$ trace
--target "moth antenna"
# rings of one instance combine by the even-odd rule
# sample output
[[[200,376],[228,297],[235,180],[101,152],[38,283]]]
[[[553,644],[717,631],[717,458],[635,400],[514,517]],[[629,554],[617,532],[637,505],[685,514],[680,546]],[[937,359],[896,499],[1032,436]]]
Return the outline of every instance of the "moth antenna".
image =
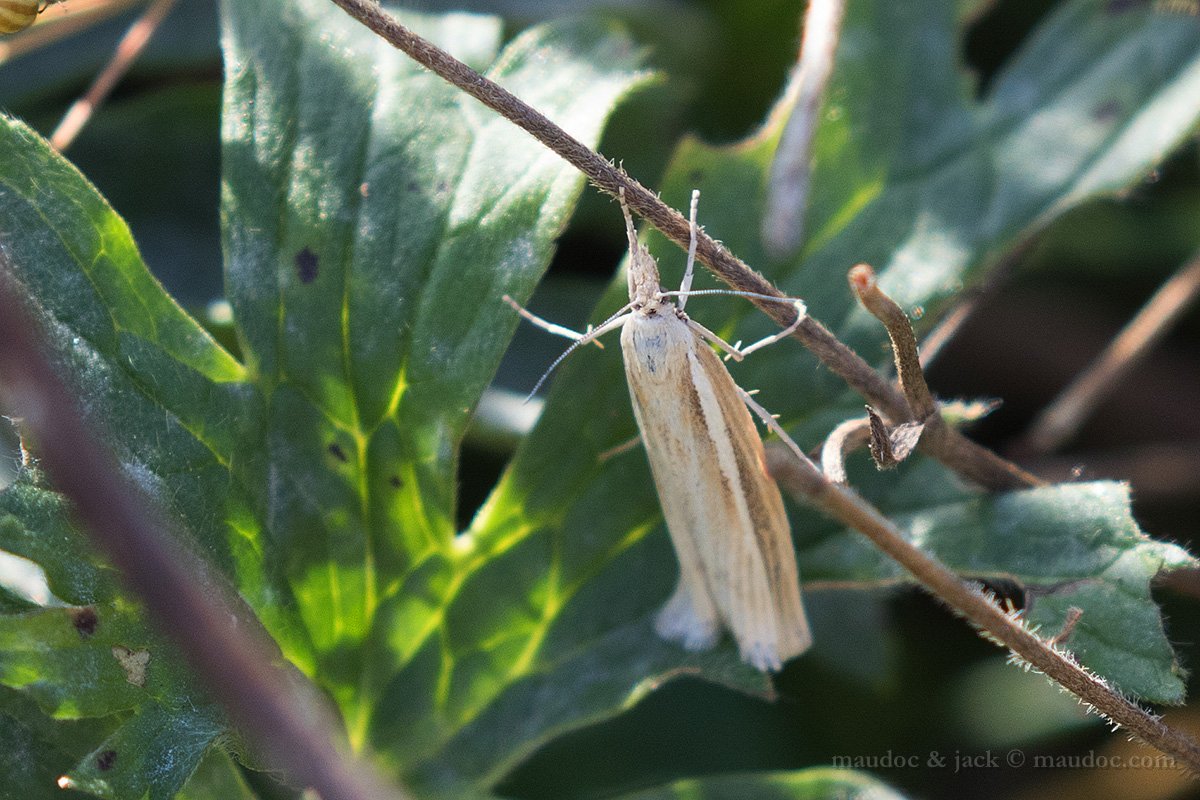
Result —
[[[585,338],[602,350],[604,348],[603,344],[593,336],[593,326],[589,323],[586,328],[585,332],[581,334],[570,329],[544,319],[534,314],[519,304],[510,295],[504,294],[501,299],[516,311],[520,316],[536,326],[550,333],[574,340]]]
[[[693,189],[691,197],[689,219],[689,245],[685,273],[679,289],[679,308],[681,312],[685,307],[690,293],[694,275],[694,269],[698,239],[698,229],[697,224],[698,204],[700,193],[698,189]]]
[[[759,299],[770,302],[783,303],[799,307],[803,306],[803,302],[800,298],[771,295],[727,289],[715,289],[703,289],[687,291],[687,295],[691,297],[709,295],[725,295]],[[661,297],[682,296],[682,291],[665,291],[660,293]]]
[[[569,355],[582,346],[590,343],[602,335],[621,326],[628,317],[627,312],[632,304],[627,304],[586,335],[576,340],[561,354],[552,363],[539,379],[525,399],[525,403],[529,402],[553,372]]]
[[[624,187],[619,187],[619,200],[626,224],[627,236],[631,254],[636,254],[638,247],[637,235],[633,219],[629,208],[625,199],[625,191]]]
[[[561,354],[557,357],[542,375],[536,383],[523,402],[527,404],[533,399],[541,387],[557,367],[565,359],[580,346],[580,340],[576,340]]]

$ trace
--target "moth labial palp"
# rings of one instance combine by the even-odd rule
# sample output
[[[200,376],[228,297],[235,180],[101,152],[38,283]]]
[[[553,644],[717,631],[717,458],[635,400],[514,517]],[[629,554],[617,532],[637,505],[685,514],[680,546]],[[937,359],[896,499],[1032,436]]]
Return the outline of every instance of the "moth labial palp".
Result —
[[[802,603],[794,549],[780,491],[767,472],[763,446],[743,396],[710,342],[736,359],[789,335],[805,317],[803,302],[792,298],[763,297],[796,305],[797,319],[790,327],[745,348],[734,347],[684,313],[689,296],[709,293],[746,294],[721,290],[691,291],[697,237],[696,216],[698,192],[692,192],[689,258],[680,290],[663,292],[655,259],[637,240],[633,219],[621,193],[631,256],[628,272],[629,304],[587,334],[564,333],[576,341],[554,364],[578,347],[613,329],[621,328],[621,344],[631,402],[680,569],[679,584],[656,618],[657,633],[691,651],[711,648],[725,629],[733,635],[742,659],[762,671],[775,671],[811,645],[811,634]],[[526,313],[522,315],[549,331],[563,333],[560,328]]]

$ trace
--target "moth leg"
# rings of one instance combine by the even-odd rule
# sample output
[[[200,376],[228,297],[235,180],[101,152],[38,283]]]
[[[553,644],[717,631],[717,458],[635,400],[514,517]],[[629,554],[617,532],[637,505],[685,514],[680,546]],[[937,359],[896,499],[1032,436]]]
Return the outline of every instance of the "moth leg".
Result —
[[[735,360],[740,361],[747,355],[787,337],[796,330],[805,318],[807,313],[805,304],[800,299],[792,302],[797,311],[797,318],[792,324],[776,333],[745,347],[730,344],[709,329],[689,318],[687,322],[689,326],[706,340],[717,346]]]
[[[538,327],[552,334],[577,341],[585,338],[593,333],[593,326],[589,324],[585,332],[581,333],[549,321],[534,314],[516,302],[506,294],[501,298],[514,309],[519,315]],[[597,338],[592,338],[589,343],[593,343],[603,350],[603,345]]]
[[[689,317],[686,321],[690,328],[707,341],[715,345],[737,361],[741,361],[744,353],[737,347],[728,343],[719,336],[699,323]]]
[[[740,387],[736,387],[743,401],[752,412],[759,417],[770,430],[775,433],[796,458],[812,467],[814,471],[821,472],[808,456],[783,428],[778,422],[776,418],[760,404],[746,391]]]
[[[765,347],[791,335],[800,325],[807,315],[807,310],[803,301],[798,300],[793,304],[797,312],[797,316],[794,322],[786,328],[770,336],[765,337],[757,342],[740,349],[740,352],[743,357],[754,351]]]
[[[615,457],[623,454],[635,448],[642,443],[642,438],[639,434],[600,453],[597,457],[598,463],[603,463]]]
[[[707,594],[700,586],[700,597],[693,593],[688,576],[687,568],[681,564],[681,576],[674,593],[658,613],[655,620],[655,629],[659,636],[666,640],[679,642],[687,651],[698,651],[710,649],[716,644],[720,631],[720,623],[717,611]]]

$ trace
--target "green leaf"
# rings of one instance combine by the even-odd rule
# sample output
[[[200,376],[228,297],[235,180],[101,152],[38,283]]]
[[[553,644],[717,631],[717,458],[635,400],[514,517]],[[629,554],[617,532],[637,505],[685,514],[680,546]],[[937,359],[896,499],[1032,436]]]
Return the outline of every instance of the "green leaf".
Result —
[[[528,297],[583,186],[580,176],[516,128],[423,70],[320,2],[279,3],[270,15],[238,3],[226,5],[225,220],[229,293],[249,361],[268,405],[268,427],[260,456],[270,530],[320,660],[318,675],[344,707],[355,742],[367,735],[405,764],[427,755],[530,669],[541,631],[516,631],[494,584],[522,596],[521,616],[528,617],[524,576],[544,562],[544,552],[527,548],[490,563],[497,547],[473,550],[453,538],[456,455],[470,411],[491,377],[517,320],[500,296]],[[537,105],[578,137],[594,142],[612,105],[638,81],[633,44],[608,24],[586,21],[535,28],[514,40],[486,72]],[[479,66],[491,60],[500,30],[495,19],[451,15],[443,20],[413,18],[416,27]],[[411,749],[377,737],[415,713]],[[374,709],[375,692],[398,693],[417,709],[403,713],[387,700]]]
[[[248,786],[236,764],[228,755],[218,749],[211,749],[204,758],[184,787],[176,796],[179,800],[255,800],[258,796]]]
[[[70,757],[39,736],[30,727],[24,719],[0,712],[0,772],[4,777],[6,790],[29,800],[48,800],[61,797],[61,791],[54,783],[61,771],[61,764],[68,761]]]
[[[35,471],[25,471],[21,478],[0,493],[0,548],[43,566],[50,591],[60,600],[80,606],[111,600],[115,592],[114,576],[95,560],[95,555],[84,539],[73,529],[66,500],[56,492],[38,485],[41,478]]]
[[[87,415],[115,453],[128,479],[182,523],[201,550],[232,574],[236,561],[245,593],[264,583],[261,563],[237,559],[238,538],[227,533],[225,513],[238,507],[242,496],[231,483],[227,466],[241,425],[255,418],[251,396],[240,383],[246,372],[167,296],[145,267],[124,223],[79,173],[22,124],[0,116],[0,214],[6,221],[4,241],[17,279],[26,292],[62,374],[74,388]],[[149,632],[133,604],[118,592],[107,569],[69,525],[65,502],[42,486],[36,469],[22,467],[15,482],[0,494],[0,547],[42,564],[54,594],[78,607],[41,609],[0,617],[5,644],[0,681],[21,688],[49,714],[70,717],[136,712],[113,736],[119,741],[147,719],[147,710],[164,702],[156,745],[177,756],[182,741],[161,736],[174,718],[182,736],[205,701],[197,697],[172,650]],[[196,764],[202,746],[162,771],[129,766],[118,772],[124,796],[170,796]],[[130,673],[117,657],[122,652],[144,661],[145,678]],[[110,784],[88,780],[86,759],[73,772],[102,795]],[[69,762],[57,765],[59,773],[68,772]],[[278,620],[267,607],[264,619]],[[91,747],[74,752],[75,761]],[[133,747],[146,743],[134,736]]]
[[[499,295],[529,296],[584,185],[577,173],[524,134],[407,61],[326,2],[277,2],[272,9],[227,4],[223,209],[228,288],[247,365],[236,362],[183,313],[146,271],[125,226],[79,174],[19,122],[0,123],[0,214],[17,222],[5,234],[17,275],[49,336],[50,349],[129,475],[235,583],[292,660],[331,693],[343,708],[352,742],[365,744],[378,698],[418,674],[404,694],[437,709],[421,722],[440,733],[413,752],[393,755],[400,767],[411,768],[526,677],[539,637],[490,655],[496,618],[475,620],[472,610],[488,606],[481,589],[506,577],[491,559],[503,545],[476,551],[454,539],[456,455],[466,422],[518,321]],[[111,641],[80,637],[66,608],[5,619],[15,643],[0,678],[34,695],[53,714],[134,713],[69,773],[76,786],[104,796],[168,796],[179,789],[223,725],[170,674],[163,688],[154,684],[157,649],[129,644],[129,653],[151,652],[151,681],[135,688],[126,681]],[[453,15],[412,20],[420,30],[545,109],[582,141],[594,143],[612,106],[642,80],[633,43],[609,23],[586,21],[550,25],[524,33],[498,54],[500,26],[496,19]],[[129,640],[111,621],[132,608],[67,521],[65,504],[28,469],[1,497],[0,546],[46,564],[54,592],[97,613],[105,636]],[[100,681],[67,682],[74,665],[107,670]],[[622,703],[631,687],[625,679],[595,705]],[[645,637],[641,632],[613,644],[627,650]],[[150,770],[154,758],[167,759],[171,769]],[[676,663],[660,649],[649,660]]]
[[[947,486],[941,497],[916,510],[902,508],[916,496],[918,483],[926,493],[939,482],[927,463],[879,503],[910,540],[960,574],[1004,586],[1016,583],[1026,589],[1026,621],[1051,637],[1062,628],[1070,606],[1084,612],[1065,645],[1081,663],[1120,686],[1123,691],[1154,702],[1183,703],[1186,677],[1166,636],[1159,611],[1150,594],[1150,580],[1161,570],[1194,566],[1196,561],[1178,546],[1150,540],[1131,517],[1128,486],[1109,482],[1065,484],[994,496],[981,495]],[[815,583],[876,585],[912,579],[858,534],[836,531],[816,520],[807,533],[816,543],[799,549],[807,580]]]
[[[134,708],[150,699],[174,696],[187,677],[178,664],[171,662],[170,650],[147,632],[139,615],[106,607],[87,606],[78,608],[41,608],[19,614],[0,616],[0,683],[25,690],[49,715],[65,718],[96,717]],[[135,664],[122,666],[122,657],[128,653],[144,653],[142,669],[139,673]]]
[[[51,720],[40,713],[31,700],[14,690],[0,687],[0,773],[3,777],[5,796],[30,800],[62,800],[63,794],[56,781],[76,759],[73,753],[84,752],[96,741],[104,737],[114,724],[111,719],[78,721]]]
[[[191,775],[207,749],[225,728],[225,722],[212,707],[198,709],[181,707],[167,708],[153,702],[140,707],[137,713],[66,774],[70,787],[115,800],[148,796],[150,800],[171,800]]]
[[[789,772],[739,774],[677,781],[665,786],[619,795],[622,800],[764,800],[825,800],[836,797],[840,800],[903,800],[904,796],[867,774],[841,769],[816,768]]]

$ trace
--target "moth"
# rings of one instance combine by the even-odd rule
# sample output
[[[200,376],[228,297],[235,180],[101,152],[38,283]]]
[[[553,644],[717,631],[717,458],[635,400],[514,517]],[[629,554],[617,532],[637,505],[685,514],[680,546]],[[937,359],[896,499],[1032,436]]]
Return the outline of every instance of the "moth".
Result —
[[[721,290],[691,290],[696,248],[698,192],[693,192],[690,219],[691,236],[684,278],[679,291],[663,291],[656,261],[639,241],[622,191],[620,199],[630,248],[628,287],[630,302],[598,327],[581,334],[534,317],[506,296],[505,300],[536,325],[576,340],[551,369],[576,348],[621,327],[621,345],[632,406],[680,569],[678,587],[656,617],[657,634],[692,651],[713,647],[724,630],[731,632],[744,661],[763,671],[775,671],[811,645],[811,634],[802,603],[795,553],[779,489],[767,473],[763,446],[748,408],[752,408],[780,433],[774,419],[736,385],[712,344],[737,359],[789,335],[806,314],[801,300],[783,299],[798,308],[797,320],[788,328],[744,348],[729,344],[684,313],[689,295],[732,292]]]

